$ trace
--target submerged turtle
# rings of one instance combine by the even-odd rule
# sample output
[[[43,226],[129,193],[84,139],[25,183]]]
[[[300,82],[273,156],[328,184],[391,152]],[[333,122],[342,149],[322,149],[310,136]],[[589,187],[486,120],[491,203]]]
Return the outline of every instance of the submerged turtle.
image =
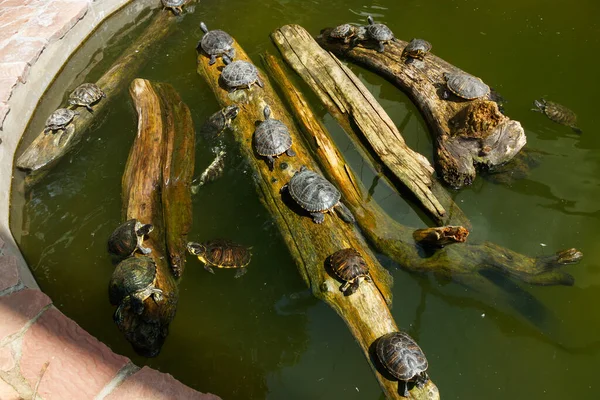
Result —
[[[469,100],[472,100],[486,96],[490,93],[490,87],[479,78],[466,73],[459,72],[461,73],[444,73],[444,77],[446,80],[446,84],[449,90],[458,97]],[[445,93],[444,98],[450,97]]]
[[[354,217],[350,211],[340,200],[341,194],[330,182],[320,175],[302,166],[302,168],[294,174],[289,183],[282,187],[282,191],[287,190],[295,202],[310,213],[315,223],[319,224],[324,221],[324,213],[335,210],[342,219],[346,222],[351,223],[355,222]]]
[[[139,221],[135,219],[130,219],[115,229],[109,238],[108,243],[108,251],[112,254],[120,258],[124,258],[130,256],[137,250],[144,254],[150,254],[152,250],[143,246],[144,237],[148,235],[153,229],[153,225],[149,224],[143,224]]]
[[[79,86],[71,93],[68,101],[71,105],[78,106],[83,106],[87,108],[90,112],[93,112],[91,105],[99,101],[102,98],[107,96],[96,84],[92,83],[84,83]]]
[[[200,129],[200,132],[203,137],[210,140],[217,137],[226,129],[230,129],[232,121],[236,118],[239,112],[239,107],[235,105],[230,105],[216,112],[204,123]]]
[[[330,256],[330,265],[333,272],[336,276],[346,282],[339,288],[343,293],[348,296],[352,294],[358,289],[359,285],[362,280],[371,281],[369,274],[369,269],[364,258],[362,256],[358,251],[352,248],[347,248],[345,249],[339,250]]]
[[[223,61],[226,65],[221,74],[221,78],[230,91],[233,91],[237,89],[246,88],[250,89],[253,84],[256,84],[262,88],[264,85],[255,66],[249,62],[240,60],[236,61],[232,61],[226,54],[222,56]]]
[[[172,9],[174,14],[176,15],[180,15],[183,11],[183,7],[187,2],[189,0],[160,0],[162,1],[163,9]]]
[[[46,133],[61,130],[65,131],[68,124],[73,120],[75,116],[80,114],[78,112],[70,109],[64,108],[59,108],[52,113],[46,120],[44,132]]]
[[[292,138],[286,125],[282,122],[276,119],[270,118],[271,112],[270,108],[267,104],[263,110],[265,119],[256,128],[254,135],[254,142],[255,148],[258,154],[267,158],[268,165],[271,171],[274,170],[275,158],[284,153],[292,158],[296,153],[291,149],[292,143]]]
[[[421,60],[423,60],[426,55],[431,50],[432,46],[428,41],[421,39],[413,38],[409,43],[404,49],[402,54],[402,58],[411,58]]]
[[[135,314],[139,315],[143,313],[144,309],[144,301],[151,296],[157,302],[162,301],[162,290],[155,287],[156,273],[156,265],[150,257],[146,256],[136,256],[127,258],[119,263],[116,267],[109,283],[109,299],[112,305],[118,306],[114,314],[114,319],[117,324],[121,324],[123,320],[122,313],[123,308],[127,306],[131,306]]]
[[[377,339],[376,348],[376,353],[379,360],[388,373],[399,380],[404,382],[404,389],[403,396],[408,398],[408,394],[407,382],[414,382],[418,387],[422,387],[429,379],[426,371],[428,367],[428,363],[424,353],[416,342],[406,333],[401,331],[386,334]]]
[[[189,242],[186,247],[190,253],[197,256],[199,260],[205,264],[204,268],[208,271],[214,274],[212,267],[221,268],[238,268],[235,278],[242,276],[247,272],[247,266],[251,260],[251,253],[249,248],[225,239],[216,239],[201,243]]]
[[[551,120],[555,122],[569,127],[578,134],[582,133],[581,129],[577,127],[577,115],[571,110],[557,103],[545,100],[543,99],[533,101],[536,108],[531,110],[543,113]]]
[[[217,58],[226,54],[232,61],[235,57],[235,50],[233,47],[234,40],[229,34],[221,30],[215,30],[209,31],[204,22],[200,22],[200,26],[204,34],[201,40],[198,42],[197,49],[201,49],[208,54],[210,58],[209,65],[213,65],[216,61]]]
[[[384,45],[391,41],[394,41],[395,39],[393,32],[384,24],[375,24],[373,18],[369,15],[368,20],[369,25],[366,27],[369,37],[379,42],[378,52],[382,53],[385,49]]]

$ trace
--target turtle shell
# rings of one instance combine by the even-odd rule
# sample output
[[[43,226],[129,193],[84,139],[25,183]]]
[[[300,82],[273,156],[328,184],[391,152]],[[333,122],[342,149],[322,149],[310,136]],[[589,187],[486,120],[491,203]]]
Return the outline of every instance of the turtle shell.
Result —
[[[205,138],[210,140],[215,138],[221,134],[232,120],[236,118],[239,112],[239,107],[235,105],[231,105],[220,110],[215,113],[204,123],[200,129],[200,134]]]
[[[349,37],[355,34],[356,32],[356,27],[350,24],[343,24],[333,28],[330,32],[330,37],[338,39],[344,39]]]
[[[286,125],[281,121],[267,117],[265,121],[261,122],[257,127],[254,133],[254,142],[257,153],[262,156],[276,156],[282,154],[292,147],[292,139]]]
[[[242,268],[248,265],[251,259],[251,251],[245,246],[238,244],[226,239],[216,239],[205,242],[201,244],[205,249],[204,258],[208,264],[210,264],[218,268]]]
[[[374,23],[372,17],[368,17],[369,25],[367,25],[367,31],[370,37],[378,41],[388,41],[394,39],[394,35],[390,28],[384,24]]]
[[[161,0],[164,7],[179,7],[183,6],[186,2],[188,0]]]
[[[298,170],[291,179],[288,185],[289,192],[293,199],[304,209],[310,212],[323,212],[328,210],[337,205],[341,197],[340,192],[328,181],[323,177],[316,173],[307,169],[305,166]]]
[[[59,108],[52,113],[48,118],[45,125],[47,130],[55,130],[63,128],[69,124],[78,113],[73,110],[65,108]]]
[[[152,285],[156,276],[156,266],[153,260],[147,256],[136,256],[127,258],[119,263],[116,267],[109,283],[109,299],[112,305],[119,305],[124,298],[137,292],[145,289]]]
[[[403,53],[404,56],[409,56],[415,58],[422,59],[425,55],[427,53],[431,50],[432,46],[428,41],[421,39],[414,38],[410,41],[408,45],[404,48]]]
[[[379,360],[389,373],[399,380],[410,381],[418,375],[426,371],[428,367],[428,363],[424,353],[414,339],[404,332],[392,332],[382,336],[377,340],[376,351]]]
[[[332,270],[336,276],[343,280],[351,283],[360,277],[368,277],[369,269],[364,258],[362,256],[358,251],[352,248],[348,248],[339,250],[330,256],[330,263]]]
[[[226,65],[222,71],[221,76],[226,85],[233,88],[246,86],[258,81],[258,71],[254,65],[246,61],[238,60],[239,61],[234,61]]]
[[[105,97],[105,93],[94,83],[84,83],[77,87],[71,94],[69,99],[72,104],[83,105],[85,106],[90,105],[98,101],[103,97]]]
[[[232,47],[234,40],[229,34],[224,31],[220,30],[212,30],[204,34],[201,40],[200,44],[202,48],[207,54],[212,55],[220,55],[228,52]]]
[[[560,104],[549,101],[545,101],[543,111],[546,116],[553,121],[564,125],[571,126],[575,126],[577,123],[577,115],[571,110],[564,106]]]
[[[464,73],[446,73],[444,76],[447,82],[447,87],[456,95],[465,99],[471,100],[483,97],[490,93],[490,88],[480,78]]]
[[[115,229],[109,238],[108,243],[108,252],[121,258],[127,257],[131,255],[136,251],[138,244],[138,240],[137,229],[139,229],[137,219],[130,219]],[[146,226],[151,228],[151,224]]]

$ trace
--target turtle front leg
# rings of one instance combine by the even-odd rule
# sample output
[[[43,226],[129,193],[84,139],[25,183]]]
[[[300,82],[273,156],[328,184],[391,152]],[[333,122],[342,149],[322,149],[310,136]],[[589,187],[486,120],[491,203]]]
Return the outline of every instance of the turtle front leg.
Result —
[[[385,49],[384,43],[386,42],[381,41],[378,43],[378,47],[377,51],[380,53],[382,53],[386,50]]]
[[[287,156],[292,157],[296,156],[296,152],[290,148],[290,149],[287,150],[286,153]]]
[[[205,264],[204,267],[204,269],[212,274],[215,274],[214,270],[207,264]]]
[[[270,171],[274,171],[275,161],[274,157],[270,156],[267,156],[266,158],[268,166]]]
[[[258,85],[259,86],[262,88],[264,88],[264,84],[260,77],[258,75],[257,78],[256,82]]]
[[[227,53],[227,54],[231,60],[235,60],[234,59],[236,55],[236,53],[235,48],[231,47],[233,48],[230,48],[228,52]]]
[[[91,106],[88,104],[89,105],[85,105],[86,109],[91,113],[92,113],[94,112]]]
[[[162,290],[157,288],[152,288],[151,291],[151,295],[154,301],[158,303],[159,302],[160,302],[164,299]]]
[[[140,291],[130,296],[132,308],[135,314],[140,315],[143,313],[144,309],[144,299],[148,297],[144,295],[144,291]]]
[[[418,374],[415,380],[415,383],[418,388],[422,388],[427,382],[430,379],[425,371],[419,374]]]
[[[238,278],[246,274],[247,270],[246,266],[241,268],[239,268],[234,277],[234,278]]]
[[[347,296],[349,296],[353,294],[358,290],[360,282],[360,279],[356,279],[354,282],[350,283],[349,282],[349,287],[344,291],[344,295]]]
[[[151,254],[152,250],[149,248],[142,245],[144,244],[140,243],[139,242],[138,247],[139,251],[143,254],[146,255]]]
[[[350,286],[351,284],[351,282],[347,281],[342,285],[340,286],[339,290],[342,292],[346,292]]]
[[[408,382],[406,381],[400,380],[399,382],[404,385],[403,395],[401,396],[408,398],[409,396],[408,386]]]
[[[314,222],[318,224],[319,224],[323,223],[325,218],[324,213],[318,212],[313,212],[315,213],[310,213]]]
[[[216,62],[216,55],[214,54],[213,53],[210,57],[210,59],[208,63],[209,66],[215,64]]]

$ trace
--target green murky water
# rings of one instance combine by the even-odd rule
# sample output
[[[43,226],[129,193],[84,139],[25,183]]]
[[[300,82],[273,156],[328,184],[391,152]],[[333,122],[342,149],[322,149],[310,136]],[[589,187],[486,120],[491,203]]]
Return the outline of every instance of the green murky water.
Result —
[[[470,241],[489,240],[528,255],[544,255],[575,245],[586,254],[583,263],[567,267],[577,280],[573,287],[527,287],[496,278],[507,294],[498,298],[426,276],[409,275],[382,256],[382,261],[395,277],[393,317],[419,341],[430,361],[430,373],[445,399],[598,399],[600,387],[595,377],[600,360],[600,279],[598,235],[600,184],[600,137],[594,129],[599,121],[596,98],[600,88],[596,73],[600,42],[600,3],[589,0],[512,1],[454,0],[421,1],[293,0],[205,0],[179,23],[176,34],[154,49],[152,60],[138,76],[171,83],[190,107],[197,127],[218,108],[211,91],[195,73],[195,45],[200,36],[199,22],[230,32],[258,64],[261,51],[275,51],[267,34],[285,23],[299,23],[316,35],[321,28],[345,22],[364,23],[368,14],[389,25],[399,38],[423,37],[432,42],[434,53],[487,81],[507,98],[506,113],[524,125],[530,147],[545,153],[538,168],[526,179],[505,187],[478,178],[472,186],[454,194],[473,224]],[[341,320],[325,305],[313,299],[306,290],[269,215],[259,203],[246,166],[229,137],[225,139],[229,152],[226,178],[204,188],[194,199],[194,224],[190,239],[202,240],[221,235],[254,246],[254,257],[248,274],[237,281],[228,270],[210,276],[191,257],[182,284],[178,311],[162,353],[156,359],[139,359],[112,322],[106,290],[112,267],[106,252],[106,239],[120,219],[120,179],[136,127],[135,114],[126,92],[111,102],[110,108],[75,153],[63,160],[26,198],[26,204],[15,200],[13,229],[39,283],[60,309],[116,351],[174,376],[190,386],[231,399],[381,398],[381,393],[365,359]],[[424,121],[404,94],[376,75],[352,66],[399,126],[411,147],[431,158],[432,146]],[[95,58],[101,61],[93,68],[66,67],[64,73],[94,82],[140,29],[120,34],[121,40],[104,40]],[[533,100],[543,95],[578,112],[582,137],[530,110]],[[313,102],[349,161],[369,187],[374,173],[319,103]],[[383,185],[376,186],[375,197],[396,219],[409,226],[426,226],[412,207]],[[210,163],[211,152],[200,143],[197,150],[197,170]],[[35,116],[30,128],[37,133],[47,114]],[[64,96],[73,86],[53,88],[54,96]]]

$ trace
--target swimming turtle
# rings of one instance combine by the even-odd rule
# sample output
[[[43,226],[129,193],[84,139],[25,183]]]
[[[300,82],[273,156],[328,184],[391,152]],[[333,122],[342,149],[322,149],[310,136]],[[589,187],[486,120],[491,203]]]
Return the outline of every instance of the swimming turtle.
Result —
[[[257,68],[252,64],[243,60],[233,61],[226,55],[222,56],[223,61],[226,65],[221,74],[221,78],[230,91],[242,88],[249,88],[254,84],[256,84],[262,88],[264,85],[259,75]]]
[[[536,108],[531,110],[543,113],[551,120],[555,122],[569,127],[578,134],[582,133],[581,129],[577,127],[577,115],[571,110],[557,103],[545,100],[543,99],[533,101]]]
[[[379,42],[378,52],[382,53],[385,49],[384,45],[391,41],[394,41],[395,39],[393,32],[384,24],[375,24],[373,18],[370,16],[368,16],[368,21],[369,25],[366,27],[369,37]]]
[[[70,109],[64,108],[59,108],[52,113],[46,120],[44,132],[46,133],[61,130],[65,131],[68,124],[73,120],[75,116],[80,114],[78,112]]]
[[[199,177],[193,179],[192,184],[190,188],[192,194],[197,194],[200,187],[208,183],[216,180],[220,178],[223,174],[225,166],[225,159],[226,151],[220,147],[216,147],[212,149],[216,154],[215,159],[211,163],[202,173]]]
[[[281,188],[282,191],[288,191],[291,196],[298,205],[310,213],[315,223],[319,224],[324,221],[324,213],[335,210],[342,219],[346,222],[351,223],[355,222],[354,217],[350,211],[340,200],[341,194],[330,182],[320,175],[303,166],[296,172],[289,182]]]
[[[102,98],[107,96],[96,84],[92,83],[84,83],[79,86],[71,93],[68,101],[71,105],[78,106],[83,106],[87,108],[90,112],[93,112],[91,105],[99,101]]]
[[[122,261],[116,266],[109,283],[109,299],[111,304],[118,306],[114,314],[114,319],[117,324],[121,324],[123,320],[122,312],[123,308],[129,305],[137,316],[144,312],[144,301],[151,296],[157,302],[162,301],[162,290],[155,287],[156,283],[156,265],[150,257],[146,256],[132,256]]]
[[[413,38],[409,43],[404,49],[402,54],[402,58],[411,58],[421,60],[423,60],[427,53],[431,50],[432,46],[430,43],[425,40],[421,39]]]
[[[424,353],[415,340],[410,337],[407,333],[401,331],[386,334],[377,339],[376,344],[376,353],[379,361],[388,373],[399,380],[404,382],[404,389],[403,396],[408,398],[408,394],[407,382],[414,382],[418,387],[422,387],[429,379],[426,371],[428,367],[428,363]]]
[[[217,137],[226,129],[231,128],[231,123],[237,116],[239,112],[239,107],[235,105],[230,105],[216,112],[204,123],[200,129],[200,134],[205,138],[210,140]]]
[[[490,87],[479,78],[466,73],[458,72],[460,73],[444,73],[444,77],[446,80],[446,84],[449,90],[457,96],[464,99],[472,100],[486,96],[490,93]],[[449,97],[446,92],[443,97],[447,98]]]
[[[153,229],[153,225],[149,224],[143,224],[136,219],[130,219],[122,224],[113,231],[108,240],[108,252],[120,258],[130,257],[137,249],[143,254],[151,254],[151,249],[144,247],[143,244],[144,239]]]
[[[201,243],[189,242],[186,247],[190,253],[197,256],[199,260],[205,264],[204,268],[208,271],[214,274],[212,267],[221,268],[238,268],[235,278],[242,276],[247,272],[247,267],[251,260],[251,253],[249,248],[225,239],[215,239]]]
[[[369,269],[365,260],[359,252],[353,248],[347,248],[345,249],[339,250],[332,254],[329,259],[331,268],[334,274],[339,278],[345,282],[340,288],[343,293],[348,296],[352,294],[358,289],[359,285],[362,280],[371,281],[369,274]]]
[[[183,7],[187,2],[189,0],[160,0],[162,1],[163,9],[172,9],[174,14],[176,15],[180,15],[183,11]]]
[[[200,26],[204,34],[201,40],[198,42],[197,49],[201,49],[208,54],[210,58],[209,65],[213,65],[216,61],[217,58],[226,54],[232,61],[235,57],[235,50],[233,47],[234,40],[229,34],[221,30],[215,30],[209,31],[204,22],[200,22]]]
[[[258,125],[254,133],[254,145],[256,150],[259,155],[266,157],[270,171],[274,170],[275,158],[284,153],[292,158],[296,153],[291,149],[292,143],[292,138],[286,125],[281,121],[271,118],[271,112],[270,108],[267,104],[263,110],[265,120]]]

